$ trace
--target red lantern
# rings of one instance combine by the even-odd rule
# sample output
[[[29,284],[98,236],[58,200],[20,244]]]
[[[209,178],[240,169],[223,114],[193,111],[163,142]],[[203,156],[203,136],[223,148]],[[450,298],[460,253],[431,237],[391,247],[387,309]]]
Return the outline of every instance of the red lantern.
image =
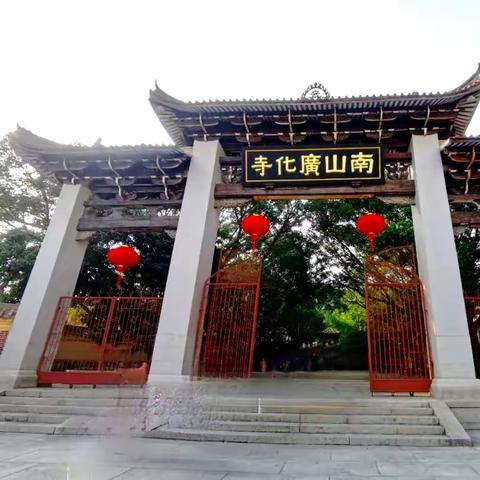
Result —
[[[369,213],[362,216],[357,220],[356,225],[357,230],[362,234],[366,236],[370,244],[370,251],[374,252],[374,244],[376,237],[384,231],[386,227],[386,220],[382,215],[374,213]]]
[[[252,246],[252,252],[255,253],[257,241],[262,237],[267,234],[270,228],[270,224],[267,218],[262,215],[253,214],[244,218],[241,223],[241,227],[244,232],[249,235],[251,240]]]
[[[124,273],[127,269],[135,266],[139,263],[140,259],[140,255],[131,247],[127,245],[122,245],[115,247],[111,248],[108,252],[106,258],[109,263],[115,266],[116,271],[117,275],[117,279],[116,286],[119,288],[121,284]]]

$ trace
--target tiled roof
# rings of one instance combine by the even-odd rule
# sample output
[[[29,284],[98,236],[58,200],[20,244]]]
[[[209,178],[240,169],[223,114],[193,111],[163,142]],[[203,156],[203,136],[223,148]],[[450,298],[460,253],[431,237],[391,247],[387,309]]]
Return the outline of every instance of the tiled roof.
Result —
[[[247,113],[253,115],[284,115],[288,112],[293,113],[317,113],[367,111],[383,110],[405,109],[440,108],[445,105],[451,106],[453,103],[458,110],[458,114],[453,122],[455,135],[463,135],[480,100],[480,65],[476,72],[459,86],[449,91],[441,93],[421,93],[415,92],[403,94],[341,97],[317,100],[297,99],[262,99],[220,100],[189,102],[184,102],[169,95],[156,85],[154,90],[150,90],[150,102],[159,119],[177,145],[187,145],[182,127],[178,122],[178,118],[184,118],[190,116],[197,119],[199,115],[213,116],[217,115],[224,116],[231,114]]]
[[[450,149],[472,147],[480,147],[480,136],[470,136],[468,137],[452,137],[446,148]]]

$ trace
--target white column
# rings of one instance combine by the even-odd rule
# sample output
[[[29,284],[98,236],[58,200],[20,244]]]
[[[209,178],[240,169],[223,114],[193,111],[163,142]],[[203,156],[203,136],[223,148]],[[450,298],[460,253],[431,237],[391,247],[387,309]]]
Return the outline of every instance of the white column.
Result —
[[[424,136],[412,136],[411,146],[416,190],[416,197],[412,212],[419,272],[424,284],[434,370],[434,380],[432,386],[432,394],[443,397],[451,397],[466,394],[473,394],[480,386],[480,382],[475,379],[475,374],[461,280],[443,168],[437,134]]]
[[[175,382],[189,378],[192,372],[195,339],[202,291],[204,283],[211,274],[215,243],[217,234],[219,213],[214,207],[214,186],[221,181],[219,157],[223,152],[218,141],[195,141],[171,260],[157,335],[150,370],[149,383],[153,384],[171,380]]]
[[[83,203],[88,199],[90,192],[86,187],[79,185],[64,185],[58,198],[55,211],[48,228],[31,273],[4,349],[0,358],[0,386],[5,387],[17,387],[36,386],[36,370],[52,323],[59,296],[72,296],[88,241],[76,241],[76,227],[84,208]]]

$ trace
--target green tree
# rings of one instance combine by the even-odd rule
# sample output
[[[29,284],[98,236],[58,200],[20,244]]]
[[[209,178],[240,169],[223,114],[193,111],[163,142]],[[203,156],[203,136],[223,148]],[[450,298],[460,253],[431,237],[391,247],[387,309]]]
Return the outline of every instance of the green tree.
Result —
[[[16,303],[20,301],[36,257],[39,249],[39,240],[37,234],[32,234],[29,230],[17,228],[15,228],[0,235],[0,302],[9,303]]]
[[[34,262],[54,208],[55,198],[59,190],[58,184],[52,179],[43,177],[32,167],[15,155],[8,142],[8,138],[4,137],[0,142],[0,302],[19,302],[31,271]]]
[[[0,140],[0,228],[3,230],[15,228],[25,228],[41,240],[47,228],[54,208],[55,200],[59,192],[59,184],[52,178],[46,177],[40,174],[32,167],[15,154],[9,144],[7,136]]]
[[[122,294],[129,295],[155,296],[163,294],[166,282],[174,239],[165,233],[143,233],[139,232],[131,233],[98,232],[90,240],[78,279],[75,294],[82,296],[89,295],[106,296],[119,294],[115,284],[116,275],[113,267],[106,262],[106,255],[110,247],[118,243],[125,243],[136,248],[141,253],[139,265],[127,271],[122,283]]]

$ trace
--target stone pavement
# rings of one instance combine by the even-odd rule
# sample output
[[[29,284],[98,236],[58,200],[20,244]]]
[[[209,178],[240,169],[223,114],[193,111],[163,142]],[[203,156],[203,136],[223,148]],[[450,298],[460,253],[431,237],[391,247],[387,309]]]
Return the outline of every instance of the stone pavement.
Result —
[[[0,479],[17,480],[219,480],[276,480],[299,479],[312,480],[383,479],[395,480],[460,479],[480,479],[480,447],[400,447],[306,446],[234,444],[173,441],[140,438],[75,436],[60,436],[16,434],[0,434]]]

